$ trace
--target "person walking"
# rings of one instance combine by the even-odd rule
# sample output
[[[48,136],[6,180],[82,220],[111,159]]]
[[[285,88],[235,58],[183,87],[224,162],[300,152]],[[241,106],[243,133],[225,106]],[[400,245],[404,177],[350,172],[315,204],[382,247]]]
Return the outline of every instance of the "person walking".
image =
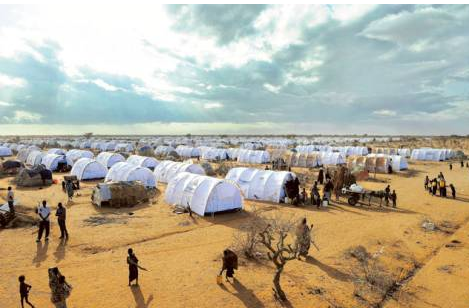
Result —
[[[428,190],[429,185],[430,181],[428,175],[427,175],[425,179],[424,184],[425,190]]]
[[[311,224],[311,227],[308,226],[306,217],[305,219],[304,217],[301,222],[298,225],[296,229],[296,241],[295,245],[297,250],[298,255],[297,256],[298,260],[301,260],[301,257],[307,258],[308,256],[309,251],[311,243],[311,231],[313,227],[313,224]]]
[[[62,239],[66,237],[68,239],[69,236],[68,233],[66,226],[66,208],[64,207],[63,206],[61,202],[59,202],[58,205],[56,212],[55,216],[56,215],[58,223],[60,229],[61,235],[59,238]]]
[[[28,298],[29,294],[29,290],[30,291],[32,287],[29,284],[25,283],[25,277],[24,275],[20,275],[18,279],[20,284],[19,288],[21,304],[21,307],[24,308],[24,302],[26,302],[30,307],[34,308],[34,305],[30,303]]]
[[[134,253],[132,248],[129,248],[128,251],[127,263],[129,267],[129,282],[128,286],[131,286],[131,282],[135,280],[137,280],[136,281],[135,285],[138,286],[138,268],[139,268],[138,264],[139,260],[138,259]]]
[[[448,185],[450,186],[452,197],[454,199],[456,199],[456,190],[453,184]]]
[[[50,231],[50,222],[49,218],[50,214],[50,209],[47,205],[47,204],[46,200],[42,201],[42,206],[39,206],[37,210],[38,215],[40,219],[38,236],[36,242],[40,242],[44,231],[45,229],[45,241],[48,241],[48,239]]]
[[[432,187],[432,195],[435,196],[437,191],[437,185],[438,187],[437,180],[438,179],[434,178],[431,183]]]
[[[73,182],[70,180],[69,179],[66,183],[65,187],[67,194],[68,198],[68,202],[71,202],[73,198],[74,193],[74,189]]]
[[[238,256],[232,251],[228,249],[223,250],[222,264],[222,268],[218,276],[222,276],[223,273],[226,269],[226,272],[225,277],[227,282],[229,282],[228,278],[232,278],[234,282],[234,271],[238,269]]]
[[[384,200],[385,198],[385,205],[388,206],[389,206],[389,201],[391,189],[390,191],[390,185],[387,185],[385,189]]]
[[[391,194],[391,201],[392,199],[393,207],[396,208],[397,206],[397,195],[394,189]]]
[[[318,180],[319,184],[321,184],[322,186],[324,179],[324,170],[321,168],[319,171],[318,176]]]
[[[7,190],[7,202],[9,207],[10,213],[14,214],[15,212],[14,204],[14,200],[15,196],[11,186],[9,186]]]

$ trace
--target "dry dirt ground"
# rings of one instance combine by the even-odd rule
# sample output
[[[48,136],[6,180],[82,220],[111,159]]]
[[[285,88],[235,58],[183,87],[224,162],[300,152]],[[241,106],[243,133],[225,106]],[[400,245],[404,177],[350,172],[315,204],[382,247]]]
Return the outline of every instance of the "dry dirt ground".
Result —
[[[162,195],[148,204],[128,209],[104,209],[93,206],[90,201],[91,189],[96,183],[84,183],[80,195],[67,207],[70,238],[65,244],[59,241],[58,225],[53,218],[51,238],[48,243],[35,244],[37,228],[33,227],[0,230],[0,308],[20,307],[17,277],[22,274],[33,287],[29,299],[39,308],[50,307],[47,268],[58,266],[74,288],[67,306],[74,308],[115,307],[131,308],[161,307],[281,307],[272,294],[273,266],[267,262],[252,262],[241,258],[236,283],[216,285],[216,277],[221,265],[221,251],[233,243],[233,236],[250,217],[254,206],[265,215],[279,215],[285,217],[305,217],[316,226],[315,239],[321,251],[311,248],[310,257],[305,261],[293,260],[287,264],[281,282],[289,300],[285,307],[469,307],[469,223],[469,169],[456,166],[449,172],[447,163],[410,163],[410,170],[399,174],[377,176],[376,180],[360,183],[368,189],[382,189],[388,184],[398,192],[398,209],[361,206],[352,208],[343,201],[319,210],[311,206],[299,207],[245,201],[245,212],[191,218],[186,214],[174,214]],[[16,189],[16,195],[21,205],[32,210],[40,200],[45,199],[55,208],[58,201],[65,202],[66,198],[59,184],[43,189]],[[423,179],[426,174],[436,176],[439,171],[443,171],[448,183],[454,183],[458,191],[458,200],[430,196],[423,188]],[[126,257],[128,247],[133,248],[142,266],[149,268],[148,272],[140,271],[140,287],[128,287]],[[373,256],[366,273],[346,251],[362,245]],[[422,229],[422,222],[426,219],[435,222],[438,228],[432,232]],[[0,179],[0,188],[5,189],[11,178]],[[383,279],[393,282],[383,288],[379,282]],[[160,184],[159,188],[164,195],[165,185]]]

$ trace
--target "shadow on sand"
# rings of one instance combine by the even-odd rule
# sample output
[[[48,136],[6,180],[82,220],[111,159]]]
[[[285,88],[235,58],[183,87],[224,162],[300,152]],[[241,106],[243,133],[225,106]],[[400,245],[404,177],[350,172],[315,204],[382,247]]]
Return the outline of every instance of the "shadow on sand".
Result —
[[[131,288],[132,294],[133,294],[136,305],[136,308],[149,308],[150,306],[150,304],[153,300],[153,296],[151,293],[148,297],[146,301],[145,300],[144,296],[140,288],[140,286],[136,285],[132,285]]]
[[[240,300],[241,300],[245,307],[250,308],[261,308],[265,307],[263,303],[259,300],[253,292],[252,290],[248,289],[240,282],[236,279],[235,278],[232,284],[233,287],[236,291],[236,293],[233,293],[228,290],[223,284],[219,284],[219,287],[225,291],[230,293],[235,296]]]
[[[337,280],[343,281],[345,282],[350,280],[350,275],[347,274],[330,266],[325,264],[314,258],[310,256],[307,256],[305,261],[310,264],[316,266],[323,271],[330,277]]]
[[[49,242],[47,241],[43,242],[41,241],[36,243],[37,244],[37,248],[36,255],[33,260],[33,263],[37,266],[35,267],[39,267],[41,263],[47,259],[47,254]]]

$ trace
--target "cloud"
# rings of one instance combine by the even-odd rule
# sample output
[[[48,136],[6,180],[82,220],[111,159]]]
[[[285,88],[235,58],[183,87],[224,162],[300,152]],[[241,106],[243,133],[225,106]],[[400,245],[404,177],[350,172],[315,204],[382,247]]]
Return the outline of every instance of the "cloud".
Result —
[[[397,112],[392,110],[384,109],[380,109],[382,110],[377,110],[373,111],[373,114],[376,115],[386,117],[392,117],[397,115]]]
[[[463,125],[469,118],[466,111],[469,100],[469,63],[467,59],[469,48],[469,6],[393,5],[368,6],[316,5],[208,5],[132,7],[116,5],[115,14],[104,14],[108,8],[99,5],[83,19],[75,17],[90,10],[85,5],[69,7],[55,6],[19,7],[4,12],[5,17],[0,22],[0,41],[8,43],[0,45],[0,102],[0,119],[6,119],[14,130],[22,124],[73,128],[102,126],[103,130],[120,129],[155,131],[154,126],[166,131],[166,124],[184,131],[184,126],[201,131],[219,132],[211,122],[230,132],[274,132],[287,131],[308,133],[389,132],[428,132],[469,133],[467,126]]]

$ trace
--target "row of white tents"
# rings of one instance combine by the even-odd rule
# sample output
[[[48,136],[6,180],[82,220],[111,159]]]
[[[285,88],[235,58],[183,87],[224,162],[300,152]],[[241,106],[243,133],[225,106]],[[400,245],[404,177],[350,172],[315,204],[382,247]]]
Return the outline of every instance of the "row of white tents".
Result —
[[[426,148],[422,148],[418,149],[413,149],[410,157],[413,160],[436,161],[442,161],[450,159],[454,157],[455,157],[456,153],[454,150],[448,149],[443,149]]]

